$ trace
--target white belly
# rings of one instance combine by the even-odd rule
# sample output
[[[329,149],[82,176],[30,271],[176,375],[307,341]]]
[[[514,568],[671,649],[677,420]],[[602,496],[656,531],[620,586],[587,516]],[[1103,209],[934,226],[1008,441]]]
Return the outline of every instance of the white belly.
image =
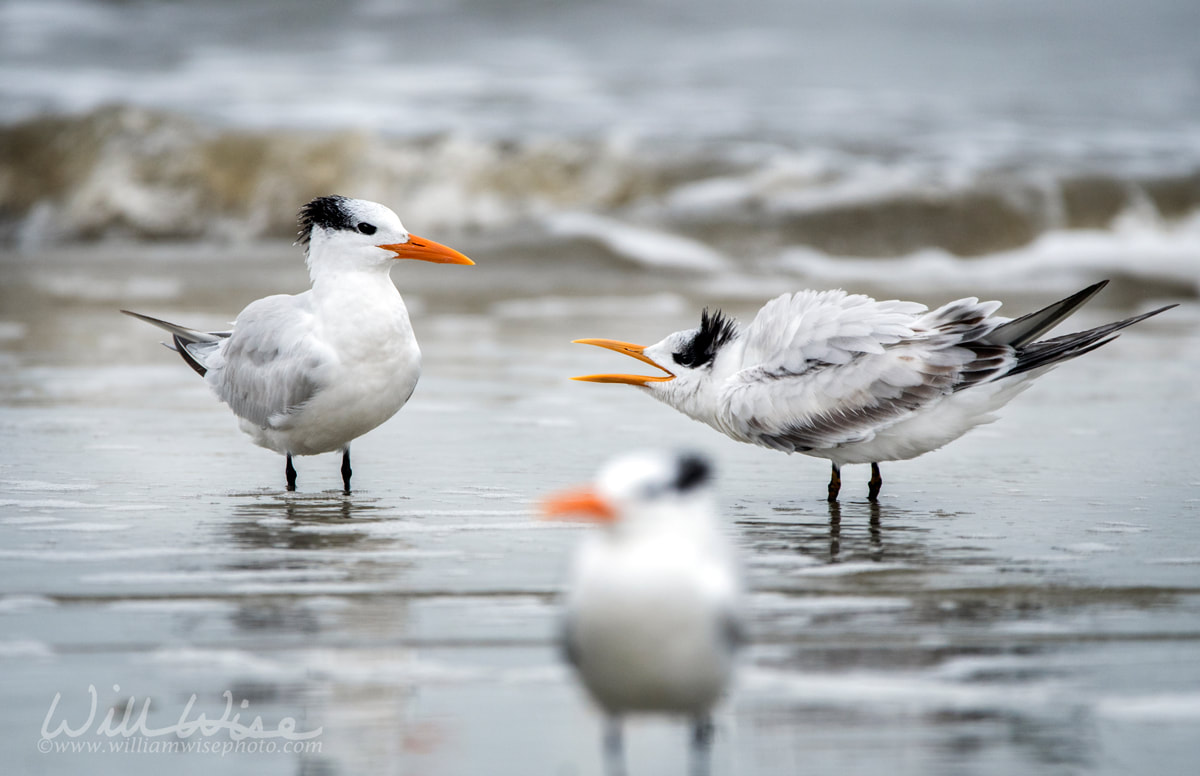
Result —
[[[386,360],[375,361],[342,371],[298,411],[274,418],[267,429],[243,421],[241,427],[259,445],[283,454],[312,455],[341,450],[347,447],[351,441],[377,427],[399,411],[412,395],[420,375],[420,353],[415,344],[410,351]]]
[[[597,703],[611,712],[652,711],[700,714],[716,701],[728,683],[733,665],[733,649],[720,612],[697,581],[668,568],[664,574],[642,573],[626,574],[619,568],[610,576],[577,579],[569,605],[572,648],[580,677]]]

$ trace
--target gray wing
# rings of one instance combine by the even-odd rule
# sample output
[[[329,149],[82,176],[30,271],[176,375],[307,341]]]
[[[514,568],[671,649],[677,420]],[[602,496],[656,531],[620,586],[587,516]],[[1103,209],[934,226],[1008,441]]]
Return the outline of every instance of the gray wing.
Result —
[[[329,373],[337,364],[336,354],[315,336],[313,316],[308,293],[295,296],[281,295],[264,298],[249,305],[238,317],[232,335],[222,343],[218,354],[208,360],[208,380],[222,401],[226,402],[237,416],[263,428],[286,426],[287,418],[315,396],[329,382]]]
[[[870,440],[880,430],[898,422],[947,395],[968,381],[979,382],[1003,370],[1013,359],[1011,347],[974,348],[966,346],[1005,321],[991,317],[1000,304],[967,297],[920,316],[921,306],[825,292],[779,297],[762,310],[747,332],[749,362],[727,381],[722,394],[720,424],[733,437],[790,452],[824,449]]]

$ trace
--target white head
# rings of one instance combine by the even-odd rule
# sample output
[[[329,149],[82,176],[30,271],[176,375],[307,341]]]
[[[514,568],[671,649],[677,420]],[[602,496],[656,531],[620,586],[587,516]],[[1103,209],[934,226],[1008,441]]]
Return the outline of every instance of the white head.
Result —
[[[711,466],[705,457],[689,452],[668,453],[659,451],[645,451],[624,455],[611,461],[602,468],[593,484],[560,493],[545,501],[544,510],[548,516],[573,516],[602,523],[618,535],[631,536],[664,529],[670,530],[682,522],[680,533],[685,536],[706,537],[708,528],[715,528],[715,506],[711,483]]]
[[[729,364],[728,356],[739,348],[739,328],[737,322],[718,311],[712,313],[704,309],[699,327],[674,333],[652,346],[642,346],[608,339],[582,339],[574,342],[593,345],[623,353],[662,370],[666,374],[658,376],[623,374],[599,374],[572,378],[581,381],[628,384],[642,388],[656,398],[695,419],[711,423],[716,406],[716,380],[713,374],[722,375],[722,367]]]
[[[318,274],[373,269],[387,270],[395,259],[415,259],[439,263],[473,265],[469,258],[450,248],[410,234],[393,211],[379,203],[333,195],[315,198],[300,210],[298,244],[305,246],[310,275],[315,279]]]

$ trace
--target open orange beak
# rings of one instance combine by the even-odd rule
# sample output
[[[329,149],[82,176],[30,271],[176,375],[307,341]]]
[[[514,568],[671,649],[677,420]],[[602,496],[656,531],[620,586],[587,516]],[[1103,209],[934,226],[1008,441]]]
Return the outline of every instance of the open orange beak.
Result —
[[[466,256],[453,249],[433,241],[410,234],[408,242],[397,244],[385,244],[377,246],[396,254],[395,259],[411,259],[443,264],[474,265],[473,261]]]
[[[548,519],[571,519],[600,522],[612,522],[616,517],[616,511],[592,489],[585,486],[564,491],[551,495],[542,503],[542,514]]]
[[[572,341],[575,343],[591,345],[622,353],[657,368],[666,373],[662,376],[644,376],[628,374],[603,374],[573,377],[573,380],[603,383],[613,383],[643,386],[655,382],[665,382],[675,379],[675,375],[671,373],[644,354],[644,346],[608,339],[580,339]]]

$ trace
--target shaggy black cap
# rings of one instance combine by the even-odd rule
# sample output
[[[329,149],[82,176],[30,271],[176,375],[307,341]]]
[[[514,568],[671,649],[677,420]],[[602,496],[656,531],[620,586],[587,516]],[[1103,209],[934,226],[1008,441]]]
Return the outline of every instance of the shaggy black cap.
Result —
[[[316,198],[301,208],[299,212],[299,234],[297,242],[302,245],[307,246],[311,239],[312,230],[316,227],[327,229],[354,229],[355,225],[351,216],[343,206],[348,200],[345,196],[331,195]]]
[[[711,362],[718,350],[731,340],[737,333],[737,322],[726,316],[719,310],[710,313],[706,307],[702,313],[700,328],[690,342],[686,344],[682,350],[672,355],[676,363],[689,368],[697,368]]]

